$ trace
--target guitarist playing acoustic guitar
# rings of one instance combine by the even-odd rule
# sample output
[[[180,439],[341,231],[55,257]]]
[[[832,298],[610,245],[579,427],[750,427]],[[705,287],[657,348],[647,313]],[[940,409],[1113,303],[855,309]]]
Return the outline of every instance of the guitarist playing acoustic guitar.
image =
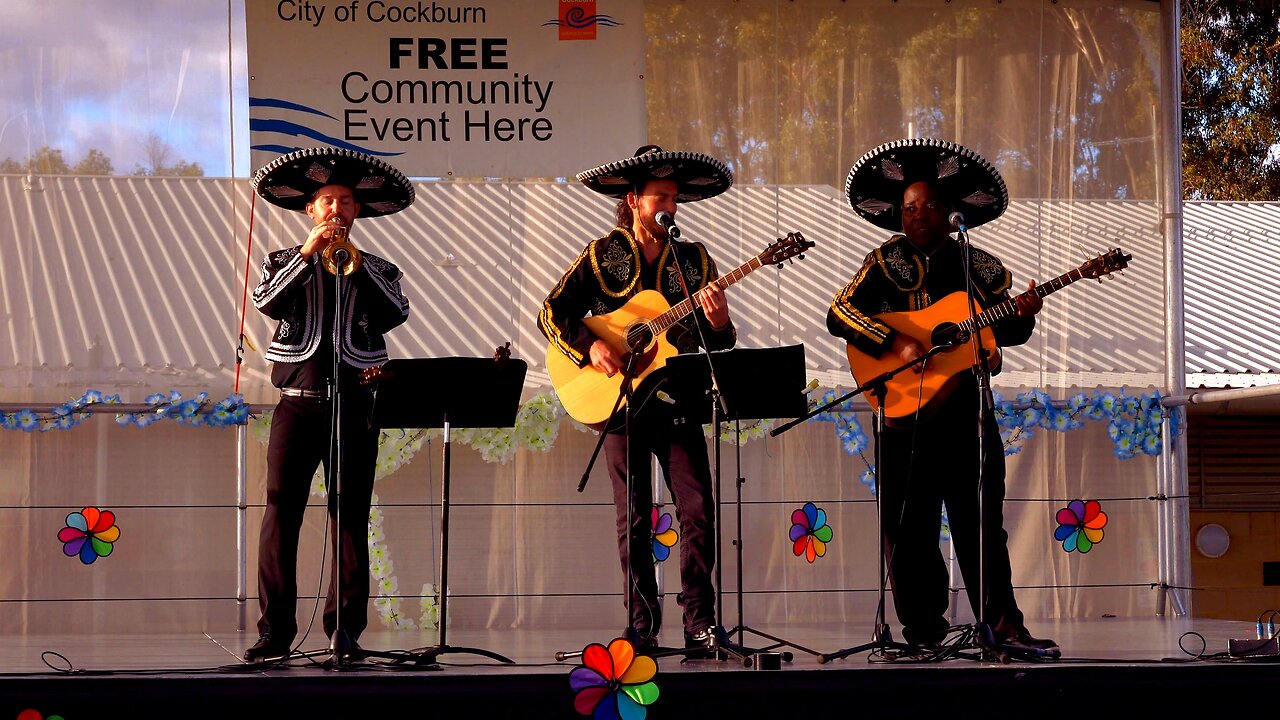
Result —
[[[945,641],[948,630],[948,577],[938,543],[941,507],[944,501],[964,582],[975,617],[985,620],[986,641],[1011,654],[1050,658],[1061,654],[1054,641],[1031,637],[1015,600],[1002,511],[1005,471],[999,428],[990,413],[984,420],[985,467],[979,475],[978,385],[967,361],[930,400],[894,419],[879,436],[877,479],[883,522],[881,529],[895,607],[905,640],[928,653]],[[972,278],[982,308],[1009,300],[1008,313],[989,328],[998,346],[1022,345],[1030,338],[1043,301],[1035,291],[1010,299],[1011,275],[996,256],[973,247],[967,268],[961,243],[950,235],[954,224],[976,226],[998,218],[1009,204],[1006,186],[996,169],[969,148],[934,139],[912,139],[887,143],[867,153],[852,167],[845,185],[850,204],[863,219],[895,234],[868,255],[853,279],[836,294],[827,317],[828,330],[862,354],[891,362],[894,368],[923,356],[930,348],[921,340],[881,320],[885,314],[921,311],[958,292],[965,311],[966,273]],[[899,375],[908,385],[928,382],[938,355]],[[963,342],[953,355],[972,360],[969,344]],[[981,601],[980,574],[987,588],[985,608]],[[978,548],[986,549],[981,573]],[[981,479],[983,508],[978,504]]]
[[[736,335],[723,289],[713,282],[718,277],[715,263],[702,243],[677,241],[657,216],[662,213],[673,219],[679,203],[703,200],[725,192],[733,181],[726,165],[701,153],[664,151],[656,146],[644,146],[631,157],[580,173],[576,178],[590,189],[616,199],[616,228],[588,244],[547,296],[538,318],[539,328],[550,341],[548,364],[565,359],[570,368],[592,367],[598,375],[618,377],[627,364],[622,343],[599,336],[583,320],[615,312],[642,291],[656,292],[672,305],[685,301],[684,281],[695,299],[709,350],[727,349],[735,345]],[[651,557],[651,514],[654,506],[650,482],[650,455],[656,456],[673,497],[680,528],[680,572],[685,646],[713,654],[725,637],[716,622],[712,572],[715,558],[714,509],[706,441],[699,423],[680,422],[669,404],[654,400],[632,415],[628,432],[618,423],[610,424],[604,443],[616,512],[619,548],[624,576],[624,601],[629,617],[624,633],[641,652],[655,649],[662,618]],[[667,337],[680,352],[695,350],[700,341],[691,316],[667,330]],[[603,401],[612,408],[617,393],[605,391]]]

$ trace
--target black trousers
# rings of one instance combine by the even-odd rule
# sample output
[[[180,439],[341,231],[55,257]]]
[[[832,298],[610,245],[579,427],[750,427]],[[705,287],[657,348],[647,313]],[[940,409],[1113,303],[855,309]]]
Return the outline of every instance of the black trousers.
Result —
[[[976,386],[965,383],[944,400],[937,414],[919,423],[915,428],[887,427],[881,440],[880,488],[884,523],[882,536],[895,608],[907,642],[940,641],[949,626],[945,618],[948,607],[948,571],[939,546],[942,503],[946,506],[949,525],[970,605],[978,619],[982,619],[979,580],[978,404]],[[1005,494],[1005,468],[1002,444],[994,418],[988,418],[985,429],[986,462],[982,488],[986,530],[985,545],[986,621],[999,641],[1023,629],[1023,616],[1015,601],[1002,507]]]
[[[715,624],[715,594],[712,577],[715,560],[715,513],[706,441],[700,425],[689,423],[675,424],[670,416],[657,409],[632,419],[630,438],[630,468],[632,480],[628,497],[628,436],[621,431],[608,433],[604,445],[613,487],[619,550],[624,578],[624,596],[630,603],[630,625],[644,638],[657,636],[662,620],[652,556],[652,511],[654,504],[650,473],[650,455],[656,457],[674,502],[679,529],[679,553],[681,589],[677,599],[683,610],[684,632],[695,633]]]
[[[291,641],[296,634],[297,562],[299,535],[315,469],[323,464],[329,474],[331,401],[327,399],[284,397],[277,405],[272,418],[268,454],[267,497],[258,553],[258,574],[260,614],[258,630],[278,641]],[[337,548],[341,549],[340,562],[330,562],[323,623],[326,635],[333,636],[341,606],[341,630],[354,641],[366,627],[369,586],[368,522],[376,463],[378,432],[368,427],[372,396],[366,389],[343,391],[343,460],[340,492],[342,528],[338,533],[334,487],[328,487],[329,558],[339,558]]]

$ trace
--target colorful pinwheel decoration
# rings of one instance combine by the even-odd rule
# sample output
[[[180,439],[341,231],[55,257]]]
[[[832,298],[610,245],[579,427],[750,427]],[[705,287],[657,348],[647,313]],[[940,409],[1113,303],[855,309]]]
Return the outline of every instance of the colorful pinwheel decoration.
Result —
[[[659,506],[654,506],[651,516],[652,540],[652,551],[654,563],[665,561],[670,555],[670,549],[675,545],[679,538],[677,531],[672,527],[673,521],[670,513],[660,513]]]
[[[791,516],[792,524],[789,535],[792,542],[794,555],[805,557],[809,563],[813,563],[817,558],[825,555],[827,543],[831,541],[833,534],[832,528],[826,523],[827,517],[825,511],[816,507],[813,502],[807,502],[803,507],[794,511]]]
[[[101,511],[95,507],[85,507],[80,511],[70,513],[66,519],[66,526],[58,534],[59,540],[64,543],[64,553],[70,557],[78,556],[83,564],[91,564],[100,556],[104,557],[111,554],[114,544],[120,537],[120,529],[115,524],[115,514],[110,511]]]
[[[1061,541],[1064,551],[1086,553],[1096,544],[1102,541],[1104,534],[1103,530],[1108,520],[1106,513],[1102,511],[1098,502],[1093,500],[1087,501],[1075,500],[1057,512],[1056,519],[1059,525],[1054,534],[1056,540]]]
[[[597,720],[642,720],[646,715],[646,707],[656,701],[659,693],[657,685],[652,681],[657,669],[656,663],[651,657],[636,655],[634,646],[626,639],[616,638],[606,647],[594,642],[583,649],[582,664],[570,673],[570,684],[575,693],[574,706],[579,714],[593,717]]]
[[[16,720],[62,720],[62,717],[58,715],[51,715],[46,718],[40,711],[28,708],[18,713]]]

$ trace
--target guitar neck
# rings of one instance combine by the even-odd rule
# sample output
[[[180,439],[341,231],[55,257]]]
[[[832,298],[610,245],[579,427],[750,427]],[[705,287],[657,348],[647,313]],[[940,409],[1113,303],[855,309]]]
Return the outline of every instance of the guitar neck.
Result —
[[[1016,296],[989,308],[981,313],[958,324],[959,328],[965,331],[970,332],[984,328],[1004,318],[1017,314]],[[1022,294],[1033,294],[1042,298],[1067,286],[1076,281],[1085,277],[1082,268],[1077,268],[1034,288]]]
[[[695,307],[691,298],[687,298],[663,313],[651,319],[648,324],[654,334],[662,333],[691,313]],[[732,285],[763,265],[761,255],[757,255],[735,269],[713,281],[711,283],[723,289]]]

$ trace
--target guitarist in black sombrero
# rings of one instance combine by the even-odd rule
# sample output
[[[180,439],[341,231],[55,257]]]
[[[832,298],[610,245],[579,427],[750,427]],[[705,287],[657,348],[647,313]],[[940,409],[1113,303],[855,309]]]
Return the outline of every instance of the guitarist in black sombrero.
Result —
[[[718,276],[716,264],[703,244],[672,239],[678,204],[711,198],[729,189],[733,176],[725,164],[700,153],[665,151],[656,146],[644,146],[631,157],[580,173],[576,178],[594,191],[618,199],[614,229],[587,245],[546,298],[537,321],[549,341],[548,366],[555,384],[558,366],[620,381],[630,359],[625,338],[611,337],[605,328],[594,330],[585,322],[617,311],[643,291],[655,291],[670,305],[685,301],[686,289],[694,298],[708,350],[729,349],[737,338],[723,289],[713,282]],[[650,454],[657,458],[673,497],[680,529],[680,594],[686,647],[716,650],[724,636],[716,621],[712,573],[715,560],[715,515],[706,442],[700,423],[682,422],[670,404],[654,399],[633,410],[628,433],[617,421],[607,422],[618,392],[582,391],[582,399],[598,398],[604,409],[598,418],[608,434],[603,442],[612,481],[628,618],[627,635],[641,651],[656,648],[662,615],[651,565],[651,514],[653,503],[648,471]],[[677,352],[695,351],[701,341],[691,315],[672,325],[665,336]],[[587,415],[576,413],[562,383],[556,389],[571,415],[586,422]],[[649,369],[655,358],[644,357],[645,368],[632,366],[632,376]]]
[[[984,614],[995,645],[1043,657],[1059,655],[1055,642],[1028,634],[1014,596],[1002,509],[1005,492],[1005,463],[998,426],[990,413],[984,420],[985,466],[980,476],[977,459],[979,398],[970,345],[961,341],[960,346],[898,375],[883,400],[887,428],[879,438],[878,483],[884,520],[882,534],[895,608],[907,643],[935,649],[947,635],[948,575],[938,544],[941,508],[945,501],[950,528],[971,605],[977,618],[983,618],[979,576],[984,573],[988,592]],[[1031,338],[1042,297],[1031,291],[1010,300],[1011,275],[996,256],[972,247],[967,269],[962,246],[951,232],[995,220],[1008,206],[1008,192],[997,170],[969,148],[933,139],[911,139],[884,144],[865,154],[851,169],[845,186],[849,201],[861,218],[895,234],[868,255],[852,280],[836,294],[827,318],[829,332],[849,343],[850,366],[859,382],[870,380],[878,373],[877,362],[894,368],[922,357],[933,343],[928,333],[913,332],[912,324],[894,321],[939,308],[943,299],[960,299],[958,321],[968,319],[965,272],[971,276],[980,306],[1011,302],[1007,316],[989,326],[993,371],[998,369],[998,347],[1019,345]],[[980,536],[979,480],[986,519],[985,536]],[[985,565],[979,573],[980,538],[985,546]]]

